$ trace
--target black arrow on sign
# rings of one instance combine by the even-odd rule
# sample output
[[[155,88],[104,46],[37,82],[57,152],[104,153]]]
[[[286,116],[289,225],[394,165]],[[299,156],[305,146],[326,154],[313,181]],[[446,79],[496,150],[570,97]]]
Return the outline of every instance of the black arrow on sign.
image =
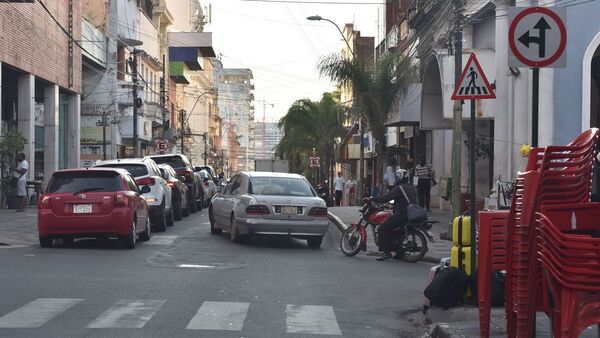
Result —
[[[518,40],[520,42],[528,48],[530,43],[534,43],[538,44],[539,48],[539,58],[545,58],[545,37],[546,30],[551,29],[550,25],[547,22],[542,16],[533,28],[539,31],[539,36],[530,36],[529,31],[525,32]]]

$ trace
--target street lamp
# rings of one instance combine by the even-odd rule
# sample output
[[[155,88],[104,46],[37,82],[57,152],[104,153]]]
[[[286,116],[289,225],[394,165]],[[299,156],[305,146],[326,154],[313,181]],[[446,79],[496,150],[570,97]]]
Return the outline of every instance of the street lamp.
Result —
[[[347,40],[339,26],[334,22],[333,21],[326,18],[324,18],[318,15],[313,15],[315,16],[311,16],[307,17],[308,20],[313,21],[327,21],[331,23],[337,28],[346,44],[352,55],[354,55],[353,49],[351,47],[348,40]]]

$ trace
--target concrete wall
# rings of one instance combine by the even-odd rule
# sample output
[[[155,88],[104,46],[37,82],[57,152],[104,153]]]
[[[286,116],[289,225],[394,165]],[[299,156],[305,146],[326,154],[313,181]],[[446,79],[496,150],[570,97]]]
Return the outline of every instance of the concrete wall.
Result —
[[[39,3],[0,3],[0,36],[3,40],[0,44],[0,62],[4,62],[39,77],[75,92],[81,93],[81,49],[75,46],[73,58],[73,86],[69,88],[68,75],[68,37],[44,10]],[[63,27],[68,27],[68,0],[44,1],[49,10]],[[73,0],[73,36],[76,40],[81,41],[81,2]]]
[[[583,72],[584,66],[583,62],[584,56],[590,44],[600,31],[600,20],[597,19],[600,12],[600,2],[593,1],[585,4],[567,7],[567,31],[568,36],[566,49],[567,57],[567,68],[554,68],[554,143],[559,144],[568,143],[584,129],[590,127],[587,122],[585,127],[582,120]],[[589,76],[587,81],[589,86]],[[584,114],[583,119],[587,119]]]

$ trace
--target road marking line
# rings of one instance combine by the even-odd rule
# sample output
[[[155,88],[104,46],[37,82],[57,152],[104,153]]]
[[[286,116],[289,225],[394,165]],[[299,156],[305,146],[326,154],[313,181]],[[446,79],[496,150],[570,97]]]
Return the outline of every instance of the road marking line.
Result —
[[[287,318],[286,323],[287,329],[287,333],[320,334],[324,335],[342,335],[341,331],[338,325],[333,308],[330,306],[304,305],[287,305]]]
[[[185,329],[208,330],[216,330],[241,331],[246,317],[249,306],[249,303],[229,302],[212,302],[206,301],[201,306],[194,317],[190,321]]]
[[[120,300],[102,314],[87,326],[87,328],[142,328],[146,323],[159,309],[167,300]]]
[[[176,267],[181,268],[216,268],[216,266],[210,265],[206,265],[188,264],[180,264]]]
[[[76,304],[82,301],[84,299],[58,298],[39,298],[20,308],[1,317],[0,318],[0,328],[38,328],[59,314],[67,310]]]
[[[143,244],[158,245],[171,245],[173,242],[178,236],[176,235],[152,235],[151,239]]]

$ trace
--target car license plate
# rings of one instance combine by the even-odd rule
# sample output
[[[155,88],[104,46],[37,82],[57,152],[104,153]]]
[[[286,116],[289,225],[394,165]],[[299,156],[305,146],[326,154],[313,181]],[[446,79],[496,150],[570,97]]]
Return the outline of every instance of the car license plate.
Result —
[[[281,209],[281,213],[284,214],[297,214],[297,207],[293,206],[282,206]]]
[[[74,205],[74,209],[73,212],[77,214],[88,213],[92,213],[92,205],[90,204],[85,204],[83,205]]]

